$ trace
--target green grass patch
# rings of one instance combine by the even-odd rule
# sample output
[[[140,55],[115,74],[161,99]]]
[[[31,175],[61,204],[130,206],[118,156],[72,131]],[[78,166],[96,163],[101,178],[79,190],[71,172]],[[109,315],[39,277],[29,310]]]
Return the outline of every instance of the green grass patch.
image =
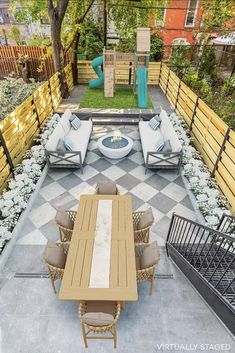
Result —
[[[114,97],[104,97],[104,88],[96,88],[92,89],[88,88],[85,92],[80,103],[80,108],[108,108],[113,109],[111,108],[120,109],[138,109],[137,98],[134,94],[132,88],[128,87],[116,87]],[[153,108],[152,102],[148,96],[148,108]]]

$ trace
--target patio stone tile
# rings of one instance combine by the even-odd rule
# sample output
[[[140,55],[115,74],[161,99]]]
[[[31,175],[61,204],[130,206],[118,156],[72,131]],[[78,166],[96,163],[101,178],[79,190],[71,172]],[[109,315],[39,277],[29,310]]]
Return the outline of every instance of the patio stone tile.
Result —
[[[174,183],[171,183],[166,186],[166,187],[161,190],[161,194],[162,193],[173,199],[178,202],[179,202],[187,195],[187,191],[182,187]]]
[[[139,165],[142,165],[144,162],[143,156],[141,152],[137,152],[133,153],[134,154],[128,156],[128,159],[131,160]]]
[[[140,134],[139,134],[138,130],[136,130],[132,132],[127,135],[134,140],[136,140],[140,138]]]
[[[35,225],[31,222],[29,218],[27,218],[24,223],[23,226],[22,231],[19,236],[19,239],[23,236],[33,231],[34,229],[35,231]]]
[[[39,193],[34,201],[33,206],[33,207],[37,207],[36,208],[44,204],[47,200]]]
[[[45,224],[41,227],[40,226],[40,231],[44,236],[47,240],[51,240],[55,242],[60,238],[59,233],[59,229],[54,219],[49,222]]]
[[[47,174],[43,182],[42,187],[46,186],[55,181],[53,180],[55,179],[53,179]]]
[[[134,195],[131,195],[132,201],[132,207],[133,211],[137,211],[143,204],[143,201],[139,198]]]
[[[98,171],[94,168],[89,165],[86,165],[83,169],[83,174],[80,169],[73,173],[78,176],[79,176],[80,179],[84,181],[86,181],[91,178],[98,174]]]
[[[166,179],[157,174],[155,174],[153,175],[145,181],[147,184],[155,188],[159,191],[160,191],[164,188],[169,184],[169,181]]]
[[[175,213],[182,216],[190,219],[195,221],[197,218],[197,216],[195,212],[190,209],[186,207],[181,204],[178,204],[170,210],[167,214],[167,216],[171,218],[173,213]]]
[[[55,217],[56,212],[55,208],[54,208],[47,202],[41,206],[33,209],[32,210],[29,215],[29,217],[32,223],[38,228],[45,224],[51,220]]]
[[[144,201],[146,202],[150,200],[152,197],[158,193],[158,191],[152,187],[142,182],[143,183],[139,183],[137,186],[130,190],[130,193],[135,195],[140,198]]]
[[[89,153],[88,151],[85,158],[85,162],[88,164],[89,164],[96,161],[96,160],[100,158],[100,156],[93,152],[89,151]]]
[[[88,149],[89,151],[93,151],[93,150],[97,149],[97,141],[95,140],[90,140],[89,144],[88,145]]]
[[[101,173],[103,174],[107,177],[114,181],[115,181],[127,173],[122,169],[115,165],[113,166],[112,166],[108,168],[104,171]]]
[[[140,141],[139,140],[135,140],[137,141],[134,141],[133,145],[133,149],[137,151],[142,151],[142,146]]]
[[[185,188],[185,186],[181,175],[179,175],[174,181],[174,183],[184,188]]]
[[[26,235],[20,238],[17,242],[18,245],[46,245],[47,241],[47,240],[44,235],[44,234],[41,233],[39,229],[36,229]]]
[[[62,194],[66,191],[66,189],[62,187],[59,183],[55,182],[43,187],[40,191],[40,195],[47,201],[49,201]]]
[[[90,185],[95,189],[96,186],[98,182],[101,182],[111,180],[102,174],[100,173],[98,174],[90,179],[89,179],[88,183],[89,181],[89,185]]]
[[[66,190],[70,189],[71,188],[76,186],[81,183],[81,178],[79,177],[74,173],[72,173],[67,176],[63,177],[63,178],[58,180],[58,183]]]
[[[179,174],[175,171],[161,170],[163,171],[157,171],[157,174],[164,178],[165,178],[171,182],[177,179],[179,175],[177,175]]]
[[[116,180],[117,183],[122,186],[128,190],[129,190],[135,186],[139,184],[140,181],[136,178],[133,176],[129,174],[127,174],[125,175],[120,178]]]
[[[72,171],[68,169],[63,169],[62,171],[59,167],[58,169],[50,169],[48,174],[49,174],[50,177],[55,181],[56,181],[72,173]]]
[[[121,160],[117,163],[117,167],[118,167],[125,171],[125,172],[129,172],[135,168],[136,168],[136,163],[126,158],[125,158]]]
[[[163,213],[165,214],[171,210],[177,203],[175,200],[167,196],[160,192],[155,195],[155,196],[151,198],[148,202],[152,207],[154,207],[159,210]]]
[[[144,166],[139,166],[137,167],[130,172],[130,174],[134,176],[139,179],[139,180],[144,181],[151,177],[154,173],[152,171],[148,170],[145,174],[146,170]]]
[[[182,199],[180,203],[184,206],[188,208],[193,211],[195,211],[191,201],[188,195],[186,196],[185,197],[183,200]]]
[[[106,160],[103,158],[101,159],[100,159],[93,163],[91,163],[91,166],[97,170],[97,171],[101,172],[105,170],[110,167],[110,163]]]
[[[84,194],[94,194],[95,190],[93,187],[86,182],[82,182],[82,183],[75,187],[69,190],[69,192],[72,196],[78,200],[79,200],[81,195]]]
[[[77,203],[77,199],[70,194],[69,192],[66,192],[61,195],[57,197],[56,198],[51,200],[50,203],[55,209],[62,208],[67,209],[71,207],[75,204]]]
[[[159,236],[166,240],[167,235],[170,223],[170,218],[166,216],[162,217],[157,223],[152,226],[152,230]]]

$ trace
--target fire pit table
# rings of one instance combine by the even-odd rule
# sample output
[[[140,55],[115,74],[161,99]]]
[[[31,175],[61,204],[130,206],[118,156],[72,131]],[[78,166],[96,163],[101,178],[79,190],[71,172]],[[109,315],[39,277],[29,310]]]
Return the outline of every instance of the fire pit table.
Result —
[[[101,153],[105,156],[112,159],[120,159],[126,156],[131,150],[133,146],[133,142],[132,139],[125,135],[122,135],[119,131],[115,131],[115,132],[106,135],[99,138],[98,143],[98,147]]]

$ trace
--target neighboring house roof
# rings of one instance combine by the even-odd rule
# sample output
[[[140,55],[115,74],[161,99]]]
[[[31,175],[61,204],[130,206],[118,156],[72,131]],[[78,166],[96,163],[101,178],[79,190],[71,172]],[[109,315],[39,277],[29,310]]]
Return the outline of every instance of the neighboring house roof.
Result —
[[[214,41],[211,41],[215,44],[226,45],[231,46],[235,45],[235,32],[231,32],[226,35],[218,37],[212,40]]]

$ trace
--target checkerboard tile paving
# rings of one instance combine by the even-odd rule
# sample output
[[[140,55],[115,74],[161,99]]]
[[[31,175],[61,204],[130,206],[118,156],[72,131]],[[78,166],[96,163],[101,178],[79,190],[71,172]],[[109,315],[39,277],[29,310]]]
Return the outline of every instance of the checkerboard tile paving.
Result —
[[[151,240],[159,240],[159,245],[164,245],[166,238],[171,216],[173,212],[177,213],[195,220],[196,214],[191,203],[181,177],[174,171],[163,171],[155,172],[148,170],[146,174],[144,164],[141,148],[140,138],[137,126],[124,126],[120,127],[120,131],[130,137],[134,140],[133,149],[127,157],[119,160],[112,160],[102,156],[97,147],[97,139],[115,128],[114,126],[95,126],[88,147],[83,174],[78,170],[73,171],[69,170],[50,170],[44,182],[27,220],[24,228],[24,232],[18,242],[19,245],[32,244],[44,244],[48,238],[54,240],[58,239],[59,233],[54,221],[57,208],[77,209],[81,194],[90,194],[94,193],[97,182],[103,180],[114,180],[118,184],[121,194],[129,193],[132,197],[133,210],[143,210],[151,206],[155,219],[155,223],[151,230]]]

